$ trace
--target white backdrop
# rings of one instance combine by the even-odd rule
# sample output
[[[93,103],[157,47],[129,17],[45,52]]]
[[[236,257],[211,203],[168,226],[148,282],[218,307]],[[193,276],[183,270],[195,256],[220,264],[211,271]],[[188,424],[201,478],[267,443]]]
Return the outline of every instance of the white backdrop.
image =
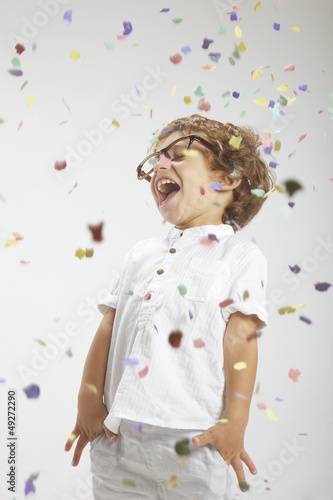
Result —
[[[75,425],[77,395],[86,354],[102,317],[95,305],[117,279],[125,254],[137,240],[166,234],[170,226],[163,223],[150,194],[148,183],[136,180],[136,167],[146,153],[151,133],[173,119],[198,112],[212,119],[255,127],[264,135],[270,132],[272,144],[281,140],[281,149],[265,156],[266,162],[275,162],[279,187],[292,178],[303,186],[294,195],[274,190],[256,218],[236,236],[253,240],[268,258],[268,290],[269,324],[259,341],[259,367],[245,444],[259,471],[257,479],[247,474],[250,490],[242,494],[234,484],[234,498],[273,500],[327,500],[332,498],[331,485],[332,400],[331,396],[332,290],[318,291],[315,283],[332,283],[332,164],[331,159],[333,96],[331,55],[333,3],[328,0],[309,1],[203,0],[93,0],[2,0],[0,7],[1,48],[0,139],[1,345],[0,349],[1,433],[1,499],[92,499],[88,446],[77,469],[71,466],[72,452],[66,454],[63,449],[67,435]],[[7,491],[9,447],[7,437],[7,390],[16,388],[16,494]],[[102,241],[94,241],[88,226],[103,223]],[[200,97],[194,93],[199,84],[211,110],[198,110]],[[24,390],[33,383],[41,390],[38,398],[28,398]],[[77,258],[77,249],[94,248],[93,257]],[[298,306],[293,313],[280,315],[279,307]],[[125,22],[132,23],[132,32],[121,39]],[[67,168],[57,172],[54,164],[66,160]],[[169,58],[180,53],[183,61],[175,65]],[[289,376],[290,368],[301,373],[295,382]],[[15,50],[17,41],[26,48],[20,55]],[[207,49],[202,48],[204,37],[213,40]],[[288,267],[297,265],[301,270],[296,274]],[[266,106],[253,102],[266,98]],[[8,70],[22,70],[21,77]],[[221,53],[214,61],[208,54]],[[294,71],[283,69],[293,63]],[[251,72],[263,66],[261,74]],[[183,97],[192,97],[187,105]]]

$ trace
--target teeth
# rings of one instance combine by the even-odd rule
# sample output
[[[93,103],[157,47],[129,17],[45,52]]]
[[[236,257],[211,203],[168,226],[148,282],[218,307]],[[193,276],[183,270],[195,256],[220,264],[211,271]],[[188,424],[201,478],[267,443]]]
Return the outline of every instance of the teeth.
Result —
[[[161,189],[161,187],[162,185],[168,183],[177,184],[168,179],[163,179],[161,180],[157,183],[157,187],[160,192],[166,192]]]

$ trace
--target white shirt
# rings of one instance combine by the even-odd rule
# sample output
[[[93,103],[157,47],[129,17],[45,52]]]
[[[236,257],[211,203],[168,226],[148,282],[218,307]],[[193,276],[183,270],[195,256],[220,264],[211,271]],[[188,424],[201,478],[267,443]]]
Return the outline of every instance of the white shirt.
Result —
[[[182,231],[173,226],[166,237],[153,238],[139,241],[127,254],[120,278],[108,297],[97,306],[103,315],[109,306],[116,309],[104,388],[104,398],[109,414],[104,423],[113,433],[118,433],[121,418],[168,428],[206,429],[216,424],[223,415],[225,378],[223,354],[223,337],[230,314],[237,311],[247,314],[256,314],[260,321],[258,327],[263,329],[268,323],[266,295],[267,260],[255,244],[236,235],[232,227],[225,224],[189,228]],[[171,332],[177,333],[170,338],[180,339],[180,347],[175,347],[168,341]],[[231,298],[233,303],[223,308],[218,305]]]

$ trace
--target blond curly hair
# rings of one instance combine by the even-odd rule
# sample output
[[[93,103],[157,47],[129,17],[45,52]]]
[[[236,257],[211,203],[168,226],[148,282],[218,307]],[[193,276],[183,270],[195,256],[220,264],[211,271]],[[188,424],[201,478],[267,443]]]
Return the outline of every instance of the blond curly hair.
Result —
[[[176,132],[180,132],[184,135],[199,133],[207,140],[220,148],[221,153],[217,155],[207,149],[207,156],[212,171],[219,171],[228,176],[234,177],[238,174],[243,180],[233,191],[233,199],[225,209],[222,215],[222,224],[231,224],[235,231],[244,228],[254,217],[259,211],[267,198],[259,197],[250,190],[261,189],[266,193],[272,190],[276,181],[276,174],[260,157],[261,140],[259,134],[253,127],[245,126],[241,127],[229,123],[225,124],[215,120],[208,119],[197,114],[174,120],[157,133],[158,142]],[[242,140],[238,148],[233,146],[229,142],[233,135],[237,137],[241,136]],[[156,151],[157,143],[154,148]]]

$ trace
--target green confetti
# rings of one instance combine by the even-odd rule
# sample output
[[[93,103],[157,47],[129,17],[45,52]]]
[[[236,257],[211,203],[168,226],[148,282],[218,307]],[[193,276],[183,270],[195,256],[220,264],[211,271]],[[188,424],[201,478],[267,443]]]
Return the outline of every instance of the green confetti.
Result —
[[[71,358],[73,355],[71,349],[69,348],[66,352],[65,354],[69,357]]]
[[[257,94],[261,89],[262,88],[258,88],[254,93],[255,94]]]
[[[289,217],[289,216],[291,212],[290,208],[288,207],[290,206],[284,206],[280,207],[280,210],[283,214],[284,215],[287,217]]]
[[[226,91],[226,92],[222,94],[222,98],[228,97],[230,95],[230,91]]]
[[[107,41],[105,41],[104,44],[106,48],[112,50],[114,48],[112,43]]]
[[[158,163],[158,159],[154,157],[153,157],[147,161],[149,162],[149,163],[153,165],[157,164]]]
[[[240,100],[243,100],[245,96],[245,92],[243,91],[240,96]]]
[[[251,241],[255,244],[257,243],[256,238],[255,237],[251,237],[250,240]]]
[[[61,316],[57,316],[53,318],[53,321],[59,321],[61,318]]]
[[[280,95],[279,102],[280,102],[282,106],[286,106],[288,103],[288,101],[284,96]]]
[[[227,28],[223,26],[220,26],[218,34],[221,35],[222,35],[226,36],[227,34]]]
[[[256,197],[262,198],[264,196],[265,192],[264,190],[260,189],[252,189],[251,192],[252,194],[258,196]]]
[[[239,116],[240,116],[240,118],[244,117],[247,111],[242,111]]]
[[[129,486],[133,488],[136,488],[136,484],[133,480],[127,479],[123,479],[122,483],[127,486]]]
[[[155,308],[155,312],[159,310],[162,306],[164,304],[161,304]]]
[[[202,90],[202,88],[199,84],[198,87],[194,90],[194,94],[198,97],[200,97],[204,96],[204,94]]]
[[[182,296],[186,295],[187,291],[187,290],[186,286],[181,284],[182,285],[180,285],[177,287],[179,291],[181,296]]]
[[[333,93],[330,93],[329,96],[331,102],[333,102]]]
[[[220,205],[221,207],[221,204],[217,202],[216,202],[211,203],[215,206],[219,207]]]
[[[0,198],[5,204],[7,200],[6,200],[4,196],[0,193]]]
[[[239,488],[243,491],[248,491],[250,487],[248,483],[244,482],[240,482],[239,484]]]
[[[13,67],[20,67],[21,65],[21,64],[20,60],[16,57],[15,57],[11,60]]]
[[[230,104],[230,102],[229,102],[225,104],[224,108],[227,108]]]
[[[230,64],[234,66],[235,64],[235,63],[234,59],[230,56],[229,58],[228,56],[228,59],[230,63]]]
[[[188,438],[186,438],[176,442],[175,446],[175,450],[178,455],[182,456],[186,456],[190,454],[189,442],[190,442]]]
[[[34,42],[32,45],[32,50],[35,51],[37,47],[37,44]]]
[[[131,290],[126,293],[126,294],[130,296],[131,296],[135,293]]]
[[[183,19],[181,18],[176,18],[172,19],[172,22],[176,24],[177,24],[181,23]]]
[[[39,475],[39,472],[35,473],[32,473],[26,481],[29,482],[33,481],[37,479]]]

